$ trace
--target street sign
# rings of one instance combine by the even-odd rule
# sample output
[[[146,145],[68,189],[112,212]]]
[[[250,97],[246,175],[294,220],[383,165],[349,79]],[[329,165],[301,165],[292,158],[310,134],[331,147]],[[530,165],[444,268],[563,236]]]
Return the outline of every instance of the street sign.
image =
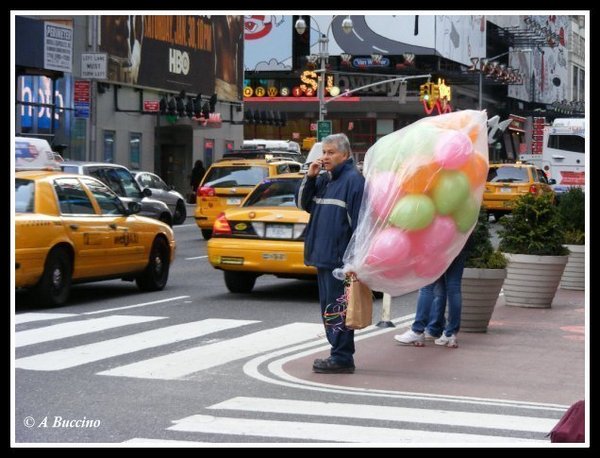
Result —
[[[317,124],[317,141],[320,142],[324,138],[332,133],[332,123],[329,119],[324,121],[318,121]]]
[[[107,71],[108,53],[82,53],[81,58],[81,78],[100,79],[102,80],[107,79]]]
[[[80,118],[89,118],[90,102],[90,90],[91,84],[89,80],[75,80],[74,85],[74,91],[73,98],[75,111],[74,116]]]

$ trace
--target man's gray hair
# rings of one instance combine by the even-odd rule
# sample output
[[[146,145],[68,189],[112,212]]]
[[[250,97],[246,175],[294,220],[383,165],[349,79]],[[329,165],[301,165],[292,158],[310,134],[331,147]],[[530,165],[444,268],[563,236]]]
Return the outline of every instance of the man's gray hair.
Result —
[[[347,136],[343,133],[339,133],[335,134],[332,134],[326,137],[322,141],[323,145],[326,144],[335,144],[337,148],[340,152],[347,153],[348,157],[352,157],[352,153],[349,140]]]

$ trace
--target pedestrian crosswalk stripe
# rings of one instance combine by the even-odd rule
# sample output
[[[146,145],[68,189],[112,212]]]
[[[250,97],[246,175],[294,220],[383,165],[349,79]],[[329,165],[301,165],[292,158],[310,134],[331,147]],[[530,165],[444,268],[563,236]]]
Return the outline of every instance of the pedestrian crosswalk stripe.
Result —
[[[169,380],[181,378],[199,371],[227,363],[274,349],[294,344],[314,338],[323,329],[321,324],[299,323],[293,323],[287,325],[257,332],[248,335],[173,353],[114,368],[100,373],[106,375]]]
[[[154,439],[148,438],[132,438],[121,443],[132,444],[151,444],[158,445],[162,444],[175,446],[179,445],[186,446],[195,446],[212,444],[205,442],[190,441],[174,440]]]
[[[397,421],[415,423],[472,427],[546,433],[552,429],[558,420],[554,418],[545,418],[522,416],[439,410],[359,404],[306,401],[296,400],[252,397],[236,397],[207,408],[212,409],[240,410],[245,411],[279,413],[294,415],[318,415],[342,418],[358,418]]]
[[[15,333],[15,346],[18,347],[70,337],[81,335],[104,330],[127,325],[136,324],[163,319],[166,317],[142,316],[112,315],[106,317],[73,321],[39,328],[26,330]]]
[[[220,331],[258,322],[253,320],[207,319],[194,322],[175,325],[99,342],[30,356],[15,360],[15,367],[24,369],[46,371],[59,370],[78,366],[84,364],[145,349],[157,347],[195,338]]]
[[[74,316],[77,314],[67,313],[33,313],[27,313],[19,314],[15,315],[15,324],[20,324],[30,322],[57,319]]]
[[[402,429],[322,423],[252,419],[242,418],[218,417],[203,415],[194,415],[177,421],[168,430],[224,435],[259,436],[263,437],[326,441],[327,442],[378,443],[483,443],[487,444],[526,443],[547,443],[547,440],[539,440],[500,436],[462,433],[442,432],[424,430]],[[357,406],[358,411],[362,406]]]

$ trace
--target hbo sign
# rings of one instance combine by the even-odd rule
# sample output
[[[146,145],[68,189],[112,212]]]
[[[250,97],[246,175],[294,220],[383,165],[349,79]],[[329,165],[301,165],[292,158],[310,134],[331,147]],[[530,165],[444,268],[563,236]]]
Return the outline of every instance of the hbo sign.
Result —
[[[190,68],[190,59],[188,53],[184,51],[183,52],[176,49],[169,48],[169,69],[170,73],[188,75]]]

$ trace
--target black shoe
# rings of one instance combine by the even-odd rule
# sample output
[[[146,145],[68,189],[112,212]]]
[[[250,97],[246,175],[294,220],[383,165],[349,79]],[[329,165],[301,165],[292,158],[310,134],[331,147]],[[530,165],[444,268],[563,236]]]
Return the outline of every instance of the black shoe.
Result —
[[[329,358],[325,359],[318,359],[314,361],[313,368],[314,373],[354,373],[355,369],[355,365],[342,365]]]

